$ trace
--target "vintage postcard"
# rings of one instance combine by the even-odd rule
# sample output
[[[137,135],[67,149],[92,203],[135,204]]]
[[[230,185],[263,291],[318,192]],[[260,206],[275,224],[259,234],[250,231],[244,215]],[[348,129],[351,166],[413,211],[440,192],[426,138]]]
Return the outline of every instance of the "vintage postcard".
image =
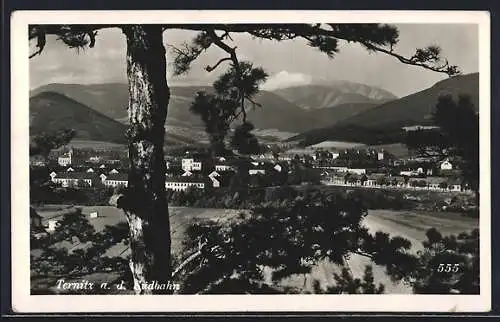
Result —
[[[486,312],[491,308],[490,155],[490,20],[488,12],[427,11],[200,11],[17,11],[12,16],[12,214],[13,310],[23,312]]]

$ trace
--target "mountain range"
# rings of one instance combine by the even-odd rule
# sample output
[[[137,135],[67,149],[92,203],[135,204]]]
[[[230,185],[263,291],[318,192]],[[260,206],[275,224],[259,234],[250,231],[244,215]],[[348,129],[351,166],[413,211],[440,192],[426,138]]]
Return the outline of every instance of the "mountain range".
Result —
[[[379,103],[369,97],[377,97],[379,90],[370,91],[366,85],[352,83],[349,89],[346,83],[339,83],[339,87],[333,86],[329,94],[327,86],[322,86],[320,91],[316,85],[304,85],[301,90],[302,96],[295,93],[281,90],[277,92],[260,91],[254,99],[262,106],[248,108],[248,119],[253,122],[256,128],[261,131],[265,131],[267,139],[273,136],[272,132],[288,133],[292,135],[321,126],[331,125]],[[53,99],[52,105],[58,106],[57,111],[65,105],[71,107],[79,106],[78,111],[74,111],[75,115],[74,121],[81,122],[86,119],[83,107],[88,107],[88,120],[99,113],[109,121],[113,120],[126,125],[128,121],[127,113],[128,97],[128,89],[127,84],[117,83],[95,84],[86,85],[78,84],[63,84],[55,83],[42,86],[33,90],[30,94],[33,103],[32,110],[36,110],[40,96],[46,101]],[[190,111],[189,106],[198,91],[213,92],[212,86],[176,86],[170,88],[171,93],[167,118],[167,130],[170,135],[185,137],[187,141],[205,141],[206,137],[201,119]],[[321,94],[324,98],[323,103],[332,104],[331,108],[321,108],[308,109],[301,107],[290,101],[295,99],[305,102],[310,98]],[[60,114],[52,112],[48,115],[40,115],[41,119],[53,117],[56,121]],[[71,120],[65,117],[63,124],[73,127]],[[82,137],[89,137],[88,133],[83,132]],[[95,133],[94,137],[101,137],[100,133]],[[53,93],[49,97],[43,93]],[[67,115],[71,111],[66,111],[62,115]],[[117,128],[115,123],[110,128]],[[55,92],[62,96],[54,96]],[[290,98],[289,93],[295,94]],[[387,93],[386,97],[393,97]],[[116,136],[109,136],[116,140]],[[365,92],[367,97],[363,96]]]
[[[476,106],[478,102],[478,73],[458,76],[439,82],[430,88],[399,99],[385,90],[362,84],[340,81],[335,81],[330,84],[315,84],[299,86],[271,91],[260,91],[254,99],[262,106],[248,109],[248,119],[252,121],[264,140],[268,140],[274,135],[277,141],[286,138],[282,135],[287,133],[291,140],[314,143],[329,139],[356,141],[376,138],[372,134],[400,128],[405,125],[430,123],[429,116],[439,94],[450,93],[456,96],[460,93],[471,95]],[[42,86],[30,92],[30,133],[35,133],[63,127],[76,129],[78,138],[123,143],[127,122],[128,88],[126,84],[118,83],[94,84],[61,84],[55,83]],[[198,116],[190,112],[189,107],[197,91],[212,92],[212,86],[174,86],[170,89],[171,95],[168,109],[167,122],[168,142],[174,144],[193,144],[206,141],[203,124]]]
[[[275,90],[274,92],[291,102],[307,110],[311,110],[322,109],[345,104],[362,103],[382,103],[397,99],[395,95],[385,90],[363,84],[336,81],[332,84],[327,85],[323,84],[315,84],[291,87]]]
[[[319,128],[307,131],[289,139],[291,141],[300,141],[307,145],[316,143],[326,140],[338,140],[357,141],[365,143],[376,144],[381,142],[386,143],[398,142],[401,127],[413,125],[432,125],[432,117],[438,97],[445,94],[451,94],[455,99],[460,95],[469,95],[475,107],[479,112],[479,73],[474,73],[456,76],[438,82],[429,88],[404,97],[374,106],[334,124],[323,128]]]

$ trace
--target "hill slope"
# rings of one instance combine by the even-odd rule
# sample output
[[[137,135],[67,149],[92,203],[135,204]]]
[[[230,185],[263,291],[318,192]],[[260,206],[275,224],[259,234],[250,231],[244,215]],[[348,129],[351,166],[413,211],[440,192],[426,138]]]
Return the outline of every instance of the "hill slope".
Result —
[[[373,108],[383,103],[384,102],[368,101],[369,102],[351,103],[347,103],[325,108],[311,110],[308,112],[317,122],[315,127],[318,128],[329,126],[332,126],[347,119],[365,111]]]
[[[92,109],[85,105],[78,102],[59,93],[48,91],[36,94],[30,98],[30,135],[36,134],[42,132],[50,132],[54,130],[69,128],[76,130],[76,139],[91,141],[99,141],[126,144],[127,142],[125,135],[127,125],[119,122]],[[191,140],[178,133],[168,133],[166,143],[171,145],[188,144],[195,145],[200,143],[194,140]]]
[[[53,92],[42,92],[30,98],[30,135],[42,132],[49,132],[55,130],[69,128],[76,130],[76,138],[87,140],[112,142],[122,144],[126,143],[125,132],[126,126],[71,99],[59,93]]]
[[[317,84],[297,86],[275,90],[274,92],[289,101],[307,110],[313,110],[333,107],[339,105],[351,103],[360,103],[375,102],[379,103],[397,99],[397,97],[388,91],[367,85],[343,81],[336,81],[326,84]]]
[[[106,84],[81,85],[77,84],[53,84],[45,85],[34,90],[30,95],[35,95],[42,92],[49,91],[58,92],[107,116],[123,123],[127,122],[128,89],[126,84],[112,83]],[[315,127],[316,121],[312,116],[308,115],[306,111],[271,92],[261,91],[254,100],[263,106],[248,111],[248,119],[252,121],[257,129],[275,129],[290,132],[302,132]],[[167,119],[167,125],[172,126],[195,127],[203,127],[200,118],[189,111],[189,106],[197,91],[213,91],[210,86],[184,86],[182,87],[171,87],[171,97]]]
[[[382,127],[386,125],[399,126],[403,126],[417,124],[432,124],[431,116],[434,111],[439,96],[445,94],[450,94],[457,98],[459,94],[463,94],[470,95],[473,103],[479,111],[479,73],[462,75],[449,78],[439,82],[427,89],[387,103],[380,105],[375,108],[356,115],[344,121],[343,124],[351,124],[368,127]]]
[[[455,98],[460,94],[470,95],[474,105],[479,111],[479,73],[456,76],[439,82],[427,89],[393,101],[382,104],[348,118],[332,126],[311,130],[289,139],[291,141],[302,141],[306,144],[314,144],[326,140],[341,140],[354,141],[372,144],[399,142],[401,140],[400,129],[404,126],[419,124],[421,125],[432,124],[431,115],[434,110],[438,97],[444,94],[452,94]]]

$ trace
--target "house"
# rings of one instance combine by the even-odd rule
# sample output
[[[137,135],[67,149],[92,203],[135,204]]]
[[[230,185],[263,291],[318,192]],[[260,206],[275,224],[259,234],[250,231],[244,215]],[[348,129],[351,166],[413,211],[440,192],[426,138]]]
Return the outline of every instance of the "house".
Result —
[[[368,174],[365,184],[365,186],[373,187],[374,186],[380,186],[382,181],[388,176],[384,173],[373,173],[369,175]]]
[[[33,155],[35,156],[30,156],[30,166],[37,166],[41,167],[46,166],[47,162],[46,162],[45,158],[39,155]]]
[[[212,187],[217,188],[224,187],[229,185],[231,181],[231,179],[234,175],[234,173],[230,172],[223,172],[219,173],[215,171],[211,172],[208,177],[212,182]]]
[[[102,163],[99,167],[99,169],[104,169],[107,167],[103,164]]]
[[[331,170],[331,171],[341,173],[347,173],[349,169],[348,167],[336,166],[318,166],[314,168],[317,168]]]
[[[106,174],[102,174],[100,175],[101,181],[105,187],[127,187],[128,185],[128,174],[126,173],[111,173],[107,175]]]
[[[93,156],[89,158],[89,161],[92,163],[97,163],[102,159],[98,156]]]
[[[410,170],[402,170],[404,171],[400,171],[399,175],[402,176],[412,177],[413,176],[417,176],[419,175],[418,171]]]
[[[282,154],[284,155],[279,155],[278,158],[279,161],[283,161],[287,162],[291,161],[293,157],[292,156],[287,154]]]
[[[340,176],[331,176],[329,180],[332,184],[340,185],[344,185],[346,182],[345,178]]]
[[[452,170],[453,168],[453,166],[451,162],[447,159],[445,160],[444,161],[440,163],[440,169],[443,170]]]
[[[110,174],[118,174],[119,173],[116,169],[112,169],[109,173]]]
[[[213,171],[207,176],[212,177],[220,177],[220,175],[217,171]]]
[[[366,169],[352,169],[350,168],[346,171],[350,173],[359,175],[366,174]]]
[[[193,158],[183,158],[181,162],[181,166],[184,171],[190,171],[194,170],[197,171],[201,171],[202,169],[202,162],[198,161],[194,161],[196,160]]]
[[[273,169],[277,171],[277,172],[281,172],[283,169],[283,167],[279,164],[275,164],[277,165],[274,165]]]
[[[320,175],[325,177],[329,176],[330,173],[327,171],[322,171],[320,174]]]
[[[447,183],[448,179],[444,177],[428,177],[424,180],[427,182],[427,187],[431,190],[443,190],[447,189],[448,184]]]
[[[81,185],[82,183],[92,187],[96,178],[93,174],[84,172],[76,172],[72,171],[70,172],[66,172],[58,173],[52,172],[50,175],[51,181],[57,184],[61,184],[64,187],[73,187]]]
[[[187,177],[193,176],[193,173],[191,171],[187,170],[185,170],[185,172],[180,176]]]
[[[256,175],[258,174],[265,175],[266,171],[265,167],[263,165],[257,164],[257,165],[253,162],[252,161],[253,168],[252,166],[249,170],[249,175]]]
[[[74,160],[73,159],[73,149],[71,148],[68,153],[66,153],[58,157],[58,164],[61,166],[67,166],[72,164]]]
[[[69,167],[65,170],[68,172],[74,172],[75,170],[71,167]]]
[[[409,180],[407,184],[407,182],[408,178],[404,179],[406,178],[402,176],[392,176],[388,178],[388,181],[389,185],[397,187],[402,188],[408,187],[409,183]]]
[[[232,171],[234,169],[233,166],[226,164],[216,164],[215,166],[215,170],[218,171],[222,171],[220,172],[227,171]]]
[[[460,180],[458,179],[451,179],[449,180],[448,181],[448,190],[453,191],[459,192],[463,190],[463,188]]]
[[[212,187],[217,188],[219,188],[221,186],[221,182],[214,176],[215,177],[209,176],[209,178],[212,182]]]
[[[197,188],[200,189],[205,189],[206,187],[206,180],[200,179],[201,178],[187,177],[167,177],[165,183],[165,187],[167,190],[180,191],[184,191],[191,187]]]
[[[47,231],[49,232],[53,232],[57,229],[56,228],[60,227],[60,223],[57,221],[59,220],[51,219],[49,221],[48,219],[48,224]]]
[[[95,171],[91,168],[90,168],[85,172],[89,173],[93,173]]]

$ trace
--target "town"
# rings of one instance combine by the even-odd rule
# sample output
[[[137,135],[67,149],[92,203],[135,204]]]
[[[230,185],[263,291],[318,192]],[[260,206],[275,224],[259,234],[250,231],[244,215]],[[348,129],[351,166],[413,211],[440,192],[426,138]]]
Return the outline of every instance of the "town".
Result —
[[[228,186],[237,169],[242,163],[246,163],[246,168],[251,179],[250,187],[261,187],[290,184],[303,184],[310,183],[343,186],[355,186],[369,188],[384,188],[437,191],[442,192],[465,192],[470,190],[468,186],[462,183],[461,172],[449,158],[441,159],[437,157],[396,157],[388,151],[366,147],[339,149],[335,147],[335,142],[325,141],[302,149],[289,149],[276,152],[279,148],[267,145],[269,152],[248,157],[232,156],[222,156],[214,157],[204,149],[184,149],[174,154],[166,155],[166,169],[165,189],[175,191],[184,191],[190,188],[201,189],[216,189]],[[98,151],[91,149],[76,149],[69,147],[53,154],[50,161],[32,160],[32,167],[49,167],[51,181],[64,187],[126,187],[128,183],[128,161],[125,151]]]

